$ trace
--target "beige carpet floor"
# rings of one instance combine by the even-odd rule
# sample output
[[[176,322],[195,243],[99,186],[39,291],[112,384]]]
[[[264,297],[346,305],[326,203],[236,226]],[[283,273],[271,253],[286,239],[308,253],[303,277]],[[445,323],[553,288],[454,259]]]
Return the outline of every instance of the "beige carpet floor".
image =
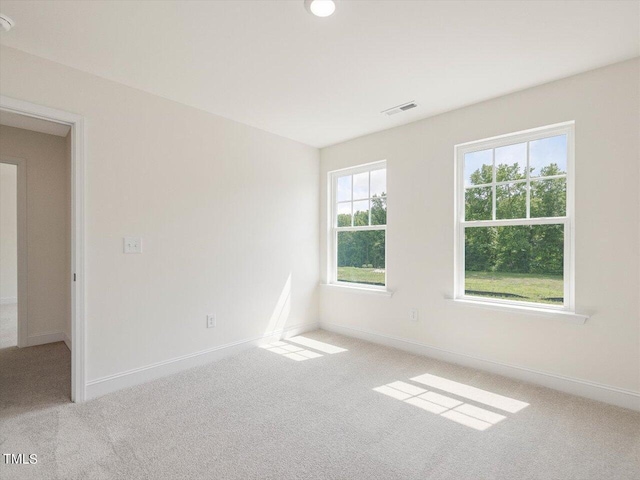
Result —
[[[640,478],[640,414],[531,385],[321,331],[317,331],[264,348],[255,348],[223,360],[81,404],[69,404],[69,353],[62,343],[29,348],[0,350],[0,452],[38,454],[37,465],[0,465],[1,479],[324,479],[573,480],[619,480]]]

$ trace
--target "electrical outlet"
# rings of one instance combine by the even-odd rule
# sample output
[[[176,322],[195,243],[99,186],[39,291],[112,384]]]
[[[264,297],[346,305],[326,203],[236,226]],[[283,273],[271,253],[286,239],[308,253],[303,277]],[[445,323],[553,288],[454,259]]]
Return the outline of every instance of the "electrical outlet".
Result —
[[[124,254],[131,254],[142,253],[142,239],[139,237],[124,237],[123,241],[124,245]]]
[[[411,308],[409,311],[409,321],[414,322],[418,322],[419,318],[418,313],[418,309],[415,308]]]
[[[216,327],[216,316],[214,315],[207,315],[207,328],[212,328]]]

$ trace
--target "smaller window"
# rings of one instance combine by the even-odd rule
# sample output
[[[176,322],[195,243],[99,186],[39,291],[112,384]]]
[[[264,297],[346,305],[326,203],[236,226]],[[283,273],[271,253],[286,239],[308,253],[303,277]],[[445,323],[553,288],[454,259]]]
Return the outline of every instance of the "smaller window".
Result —
[[[386,162],[379,162],[329,173],[330,196],[331,200],[330,216],[329,276],[331,283],[364,286],[368,288],[384,288],[386,284],[386,233],[387,211]]]

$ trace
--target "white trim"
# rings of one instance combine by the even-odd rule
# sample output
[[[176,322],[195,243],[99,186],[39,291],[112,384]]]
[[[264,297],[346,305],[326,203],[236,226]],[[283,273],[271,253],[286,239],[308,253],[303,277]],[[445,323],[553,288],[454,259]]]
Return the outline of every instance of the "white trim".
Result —
[[[564,293],[565,305],[569,311],[575,312],[576,308],[575,289],[575,241],[576,237],[575,232],[575,128],[575,122],[571,121],[566,124],[568,129],[567,136],[567,174],[565,182],[566,188],[566,216],[570,219],[564,226],[564,238],[565,250],[563,270],[566,280],[564,283]]]
[[[11,164],[17,166],[17,283],[18,295],[16,303],[18,303],[17,322],[17,347],[24,347],[29,346],[28,331],[28,270],[27,239],[28,235],[27,222],[27,167],[25,159],[1,155],[0,158],[0,163]]]
[[[412,341],[375,332],[371,330],[352,327],[333,323],[321,322],[320,328],[329,331],[410,352],[416,354],[431,357],[439,360],[485,371],[522,381],[544,386],[552,389],[629,409],[640,411],[640,392],[633,391],[589,381],[531,369],[526,367],[512,365],[459,353]]]
[[[85,187],[84,173],[86,160],[85,155],[85,135],[84,120],[82,116],[75,114],[0,95],[0,110],[68,125],[71,127],[71,230],[71,270],[72,278],[68,280],[71,288],[71,347],[71,400],[75,402],[81,402],[85,400],[85,284],[84,266],[85,232],[84,209]],[[22,294],[19,290],[19,301]],[[20,303],[19,310],[23,307]],[[26,305],[26,294],[24,298]]]
[[[382,296],[387,297],[392,297],[395,292],[388,290],[383,287],[378,288],[372,287],[365,287],[360,284],[355,283],[351,285],[343,283],[333,283],[331,284],[320,284],[321,287],[338,292],[339,291],[346,293],[366,294],[370,294]]]
[[[62,332],[54,332],[50,333],[47,333],[30,336],[27,337],[26,347],[30,347],[45,344],[65,341],[66,335]]]
[[[16,304],[18,300],[17,297],[1,297],[0,300],[0,305],[5,305]]]
[[[560,224],[566,225],[569,220],[565,215],[564,217],[537,217],[525,219],[516,219],[490,220],[486,220],[464,221],[460,222],[465,228],[482,227],[514,226],[529,225],[537,225]]]
[[[456,145],[464,153],[465,153],[521,143],[525,141],[532,141],[556,135],[560,135],[566,133],[566,128],[570,126],[574,125],[575,121],[567,121],[546,126],[538,127],[522,131],[509,133],[483,139],[470,141]],[[478,148],[479,144],[483,147]]]
[[[500,306],[509,305],[516,307],[530,307],[557,312],[558,307],[541,304],[530,305],[526,302],[511,300],[498,300],[465,294],[465,228],[555,224],[562,224],[564,233],[563,296],[564,301],[561,309],[577,318],[586,316],[575,313],[575,234],[574,205],[575,121],[570,121],[552,125],[461,144],[454,145],[454,162],[455,166],[454,185],[454,274],[453,297],[457,300],[490,303]],[[567,135],[567,174],[553,176],[548,178],[566,178],[566,213],[564,217],[544,218],[530,218],[530,193],[528,188],[526,204],[527,218],[496,220],[496,183],[495,148],[527,142],[526,177],[524,181],[528,184],[547,177],[530,177],[529,166],[529,142],[558,135]],[[464,155],[471,152],[492,149],[493,174],[492,191],[492,220],[483,220],[469,221],[465,220],[465,193],[467,189],[464,176]]]
[[[477,307],[497,311],[506,311],[522,313],[546,317],[550,319],[564,321],[570,323],[583,325],[589,319],[589,315],[570,312],[564,310],[560,307],[548,306],[536,304],[531,304],[537,306],[528,306],[520,304],[516,305],[512,303],[501,302],[497,299],[482,299],[479,297],[466,296],[455,299],[446,298],[455,305]]]
[[[69,350],[72,351],[72,342],[70,337],[66,333],[63,333],[63,340]]]
[[[87,382],[86,387],[86,400],[91,399],[126,388],[142,384],[160,378],[221,359],[258,345],[318,329],[320,325],[316,322],[293,326],[280,330],[196,352],[169,359],[126,371],[110,375]]]
[[[333,227],[337,232],[348,231],[374,231],[387,230],[387,225],[368,225],[366,226],[362,226],[340,227]],[[348,203],[347,201],[342,203]]]
[[[356,174],[379,169],[386,168],[387,159],[383,159],[363,164],[359,164],[355,166],[346,167],[334,170],[328,172],[330,176],[333,174],[341,174],[337,176],[343,176],[343,174]]]

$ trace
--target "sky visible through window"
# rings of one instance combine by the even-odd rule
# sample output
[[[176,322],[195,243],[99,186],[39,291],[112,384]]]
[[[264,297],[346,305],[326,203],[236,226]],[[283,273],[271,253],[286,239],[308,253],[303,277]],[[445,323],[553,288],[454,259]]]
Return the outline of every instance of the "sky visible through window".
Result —
[[[353,180],[353,200],[364,199],[375,196],[381,196],[386,193],[386,169],[378,169],[370,172],[371,191],[369,193],[369,172],[364,172],[360,174],[340,176],[337,180],[337,187],[336,202],[342,202],[351,201],[352,182]]]
[[[529,156],[530,176],[535,177],[539,176],[541,169],[553,163],[557,164],[560,171],[566,173],[567,165],[567,135],[559,135],[529,142]],[[519,173],[523,179],[526,174],[526,150],[527,142],[501,147],[495,149],[496,165],[513,165],[517,163],[519,167]],[[466,186],[474,185],[470,176],[484,165],[488,167],[492,167],[492,148],[466,154],[464,172]]]

